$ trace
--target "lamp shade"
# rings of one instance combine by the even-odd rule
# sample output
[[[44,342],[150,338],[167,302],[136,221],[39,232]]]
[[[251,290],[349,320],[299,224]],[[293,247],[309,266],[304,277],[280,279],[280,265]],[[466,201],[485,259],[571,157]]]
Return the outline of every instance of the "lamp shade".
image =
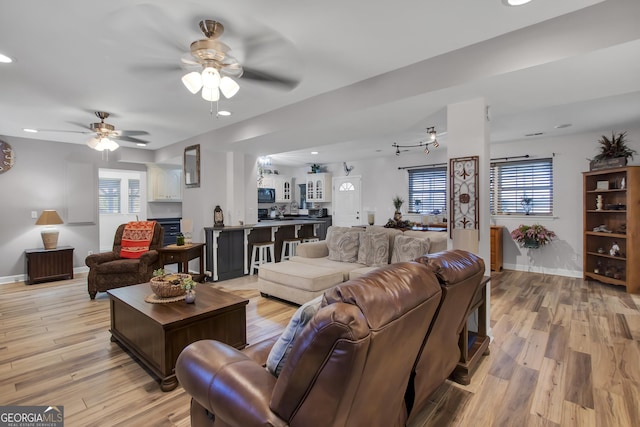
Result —
[[[57,229],[51,225],[63,224],[63,221],[55,210],[44,210],[36,222],[36,225],[43,225],[47,226],[41,231],[41,235],[43,243],[45,249],[56,249],[59,233],[58,229]]]
[[[182,77],[182,81],[186,88],[193,94],[197,93],[202,87],[202,77],[200,73],[194,71],[187,74]]]
[[[36,221],[36,225],[52,225],[63,224],[63,222],[56,210],[43,210],[40,216]]]

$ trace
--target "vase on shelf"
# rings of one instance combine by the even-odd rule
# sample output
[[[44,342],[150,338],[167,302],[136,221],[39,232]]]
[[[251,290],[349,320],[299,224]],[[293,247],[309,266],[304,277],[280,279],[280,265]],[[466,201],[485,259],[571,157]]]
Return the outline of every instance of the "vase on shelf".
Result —
[[[397,221],[401,221],[402,217],[402,215],[400,211],[398,210],[396,210],[394,214],[394,220]]]
[[[190,304],[194,303],[196,298],[196,294],[195,290],[191,289],[190,289],[186,291],[185,296],[185,302],[189,304]]]
[[[598,211],[602,210],[603,206],[603,200],[602,195],[598,195],[596,199],[596,208]]]
[[[525,239],[523,245],[524,248],[536,249],[540,247],[539,242],[534,239]]]

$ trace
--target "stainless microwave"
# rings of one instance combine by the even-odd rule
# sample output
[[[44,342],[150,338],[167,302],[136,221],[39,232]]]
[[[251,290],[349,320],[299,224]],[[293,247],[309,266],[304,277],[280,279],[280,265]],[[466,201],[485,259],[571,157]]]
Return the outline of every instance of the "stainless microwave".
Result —
[[[309,208],[308,211],[308,216],[314,218],[319,218],[326,217],[328,216],[328,212],[327,208]]]
[[[275,189],[271,188],[258,188],[258,203],[275,203]]]

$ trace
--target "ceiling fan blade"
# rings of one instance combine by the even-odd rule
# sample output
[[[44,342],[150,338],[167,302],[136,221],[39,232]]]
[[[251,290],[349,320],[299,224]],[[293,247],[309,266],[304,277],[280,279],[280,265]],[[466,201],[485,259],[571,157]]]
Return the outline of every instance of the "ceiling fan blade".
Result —
[[[119,135],[121,136],[116,136],[116,138],[122,141],[132,142],[135,143],[144,144],[146,145],[150,143],[149,141],[142,140],[140,139],[127,136],[125,136]]]
[[[296,78],[292,77],[287,77],[270,73],[269,72],[261,71],[252,68],[244,67],[244,71],[242,75],[241,79],[253,80],[262,83],[267,83],[275,85],[285,89],[291,90],[298,86],[300,80]]]
[[[117,131],[119,134],[119,136],[135,136],[148,135],[150,134],[146,131],[140,130],[120,130],[122,131]]]

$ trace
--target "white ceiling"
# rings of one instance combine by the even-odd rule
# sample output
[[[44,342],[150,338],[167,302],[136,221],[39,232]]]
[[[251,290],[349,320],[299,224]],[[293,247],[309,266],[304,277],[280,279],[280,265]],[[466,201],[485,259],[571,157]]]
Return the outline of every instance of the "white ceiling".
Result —
[[[522,7],[506,7],[501,0],[403,1],[356,0],[315,2],[304,0],[133,1],[25,0],[3,3],[0,15],[0,52],[15,58],[14,64],[0,64],[0,135],[23,137],[83,144],[88,135],[65,132],[24,133],[23,128],[83,131],[82,127],[97,121],[92,111],[101,110],[113,113],[107,121],[122,130],[147,130],[150,150],[185,141],[260,155],[272,154],[276,164],[354,160],[394,153],[391,143],[410,144],[425,138],[425,128],[434,125],[439,132],[446,131],[446,105],[482,96],[490,106],[491,138],[495,143],[525,138],[525,134],[543,132],[546,136],[589,131],[609,132],[640,121],[640,2],[636,0],[536,0]],[[220,108],[234,113],[228,119],[210,115],[210,104],[187,91],[181,83],[180,59],[192,41],[202,38],[197,22],[202,19],[219,19],[227,27],[222,39],[246,66],[301,79],[293,91],[240,79],[241,90],[233,99],[220,101]],[[565,123],[573,125],[559,130],[553,127]],[[311,157],[310,150],[321,152]]]

